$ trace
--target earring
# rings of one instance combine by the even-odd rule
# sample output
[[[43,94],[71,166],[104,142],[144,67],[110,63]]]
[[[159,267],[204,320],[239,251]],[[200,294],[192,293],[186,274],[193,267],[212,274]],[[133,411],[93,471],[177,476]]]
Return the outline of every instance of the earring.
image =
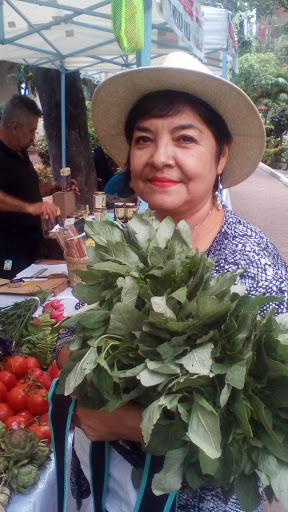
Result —
[[[218,211],[219,210],[223,209],[221,197],[221,192],[223,188],[221,184],[221,178],[219,174],[218,179],[218,187],[216,191],[215,192],[215,197]]]

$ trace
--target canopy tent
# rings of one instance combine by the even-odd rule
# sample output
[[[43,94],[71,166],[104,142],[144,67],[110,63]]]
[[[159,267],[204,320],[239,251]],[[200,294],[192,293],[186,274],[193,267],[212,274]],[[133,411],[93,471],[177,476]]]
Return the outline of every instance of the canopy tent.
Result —
[[[62,166],[66,166],[65,143],[65,74],[77,70],[88,75],[100,74],[101,79],[108,74],[117,72],[137,66],[156,65],[162,61],[164,55],[174,49],[187,49],[203,60],[203,54],[190,44],[185,37],[180,41],[172,21],[163,19],[163,14],[167,0],[143,0],[145,21],[144,49],[136,54],[124,54],[119,47],[113,34],[111,10],[111,0],[96,1],[88,0],[31,0],[0,0],[0,59],[12,62],[56,69],[61,72],[62,143]],[[188,21],[193,31],[197,27],[193,21],[193,16],[198,19],[198,25],[202,23],[200,13],[201,9],[198,3],[190,0],[169,0],[169,5],[174,7],[174,15],[180,7],[187,14],[187,5],[193,6],[194,11],[188,9]],[[211,16],[210,11],[204,12],[204,50],[205,52],[205,37],[210,45],[213,40],[215,31],[223,33],[223,24],[217,29],[220,17],[205,31],[205,24],[209,23]],[[200,40],[203,35],[203,27],[196,32],[198,43],[203,45]],[[224,51],[228,52],[228,37],[221,44],[221,49],[227,47]],[[226,20],[228,11],[221,10]],[[216,49],[209,46],[209,52]],[[135,0],[129,0],[132,4]]]

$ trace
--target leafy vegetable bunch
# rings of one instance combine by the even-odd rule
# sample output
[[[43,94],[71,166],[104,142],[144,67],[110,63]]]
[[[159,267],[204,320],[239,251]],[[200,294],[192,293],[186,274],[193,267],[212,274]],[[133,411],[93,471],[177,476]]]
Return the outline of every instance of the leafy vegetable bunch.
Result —
[[[90,264],[87,271],[77,271],[83,282],[74,288],[74,295],[89,304],[62,323],[60,327],[76,326],[76,336],[65,342],[73,352],[60,377],[59,393],[78,394],[80,403],[86,407],[103,408],[108,412],[131,399],[144,406],[142,428],[144,441],[143,449],[157,456],[165,455],[163,470],[154,476],[152,487],[155,495],[179,490],[184,480],[186,493],[196,489],[203,483],[222,487],[227,494],[236,493],[244,510],[252,511],[260,504],[259,477],[262,481],[268,498],[272,500],[274,495],[288,507],[288,365],[288,315],[273,316],[273,309],[263,318],[258,313],[264,304],[277,301],[276,297],[248,297],[243,287],[233,285],[240,271],[211,275],[214,263],[199,252],[192,253],[190,228],[183,220],[176,226],[169,216],[160,223],[149,211],[134,217],[127,225],[121,226],[112,222],[86,223],[86,232],[97,244],[89,249]]]

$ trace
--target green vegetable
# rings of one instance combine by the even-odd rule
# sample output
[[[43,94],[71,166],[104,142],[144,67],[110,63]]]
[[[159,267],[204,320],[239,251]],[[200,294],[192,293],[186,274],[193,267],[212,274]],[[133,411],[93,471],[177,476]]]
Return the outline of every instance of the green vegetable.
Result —
[[[11,306],[0,308],[0,333],[2,337],[9,337],[17,342],[19,342],[24,333],[26,333],[27,327],[32,318],[33,315],[41,304],[45,302],[47,298],[51,295],[51,290],[41,290],[32,297],[23,301],[15,303]]]
[[[261,500],[258,488],[259,476],[271,500],[275,496],[288,508],[288,404],[287,393],[288,375],[288,313],[274,318],[273,307],[263,319],[259,314],[261,306],[281,300],[270,296],[250,297],[244,294],[243,286],[235,286],[235,281],[242,271],[210,275],[215,263],[199,252],[192,253],[191,233],[187,224],[182,221],[176,227],[172,219],[166,218],[160,224],[150,211],[137,215],[124,227],[111,222],[86,223],[86,234],[95,240],[97,246],[89,248],[90,264],[87,271],[77,271],[83,282],[74,288],[74,295],[89,304],[63,322],[60,328],[76,325],[76,338],[64,342],[74,352],[60,375],[59,393],[79,395],[79,402],[86,407],[103,408],[108,412],[131,399],[144,406],[142,428],[144,441],[143,448],[154,455],[166,455],[162,471],[153,478],[152,487],[156,495],[178,490],[184,476],[190,489],[197,489],[206,479],[210,485],[221,486],[227,493],[236,492],[242,506],[247,512],[254,510]]]

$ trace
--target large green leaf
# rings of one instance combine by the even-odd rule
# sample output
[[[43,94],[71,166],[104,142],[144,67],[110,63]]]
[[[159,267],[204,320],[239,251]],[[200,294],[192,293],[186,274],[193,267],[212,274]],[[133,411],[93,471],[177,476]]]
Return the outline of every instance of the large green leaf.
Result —
[[[187,434],[191,441],[204,451],[209,458],[214,459],[221,457],[221,435],[218,415],[211,405],[200,395],[194,392],[194,401]]]
[[[81,361],[76,364],[73,369],[69,374],[66,379],[65,386],[65,395],[71,395],[77,386],[82,382],[86,375],[87,375],[96,367],[97,363],[97,356],[98,358],[97,348],[91,347],[85,355],[81,360]]]
[[[184,471],[184,462],[187,452],[187,446],[176,449],[169,451],[165,457],[164,465],[162,470],[153,477],[152,483],[152,487],[153,493],[157,496],[164,494],[168,494],[176,491],[180,489],[183,477]]]
[[[163,396],[153,402],[144,410],[142,414],[143,418],[141,425],[143,435],[144,443],[147,445],[150,439],[151,434],[154,426],[160,417],[162,412],[163,408],[171,409],[175,409],[176,406],[181,395],[175,395]]]
[[[181,364],[192,374],[209,375],[211,369],[212,361],[211,352],[212,354],[213,344],[208,342],[207,344],[198,346],[186,355],[176,361]]]
[[[242,507],[245,512],[254,512],[259,506],[262,500],[261,493],[260,495],[257,475],[255,473],[249,476],[242,473],[235,479],[234,487],[238,498]]]
[[[110,323],[107,332],[110,333],[114,333],[118,335],[124,335],[134,331],[138,331],[141,327],[143,323],[143,315],[134,307],[124,303],[117,303],[111,312]]]

